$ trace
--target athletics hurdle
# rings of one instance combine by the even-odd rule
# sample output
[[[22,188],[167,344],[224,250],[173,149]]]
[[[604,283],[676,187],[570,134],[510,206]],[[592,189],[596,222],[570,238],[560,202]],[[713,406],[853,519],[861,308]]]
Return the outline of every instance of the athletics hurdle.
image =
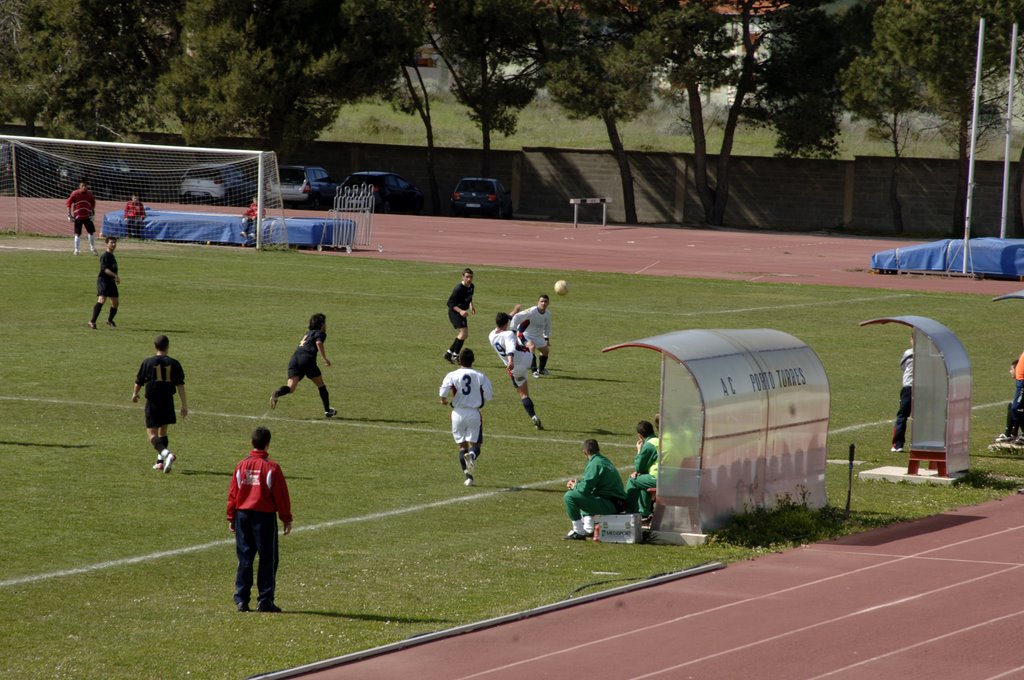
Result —
[[[602,207],[602,227],[605,227],[607,223],[607,204],[611,202],[611,198],[601,197],[594,198],[573,198],[569,201],[573,208],[573,218],[574,228],[578,228],[578,211],[580,205],[600,204]]]

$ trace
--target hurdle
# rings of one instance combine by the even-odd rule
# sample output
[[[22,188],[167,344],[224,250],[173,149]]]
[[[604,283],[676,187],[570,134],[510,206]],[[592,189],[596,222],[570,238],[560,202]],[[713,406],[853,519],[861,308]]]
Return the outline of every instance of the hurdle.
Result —
[[[600,204],[602,207],[602,227],[605,227],[607,223],[607,204],[611,203],[611,199],[606,197],[597,197],[593,198],[573,198],[569,201],[573,208],[573,218],[574,228],[578,228],[578,213],[580,205]]]

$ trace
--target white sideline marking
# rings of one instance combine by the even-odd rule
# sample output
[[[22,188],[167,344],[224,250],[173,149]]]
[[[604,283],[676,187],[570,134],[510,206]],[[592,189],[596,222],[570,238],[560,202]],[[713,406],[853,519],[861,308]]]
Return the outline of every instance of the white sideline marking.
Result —
[[[5,587],[28,584],[56,578],[88,573],[171,557],[175,557],[234,544],[233,538],[219,540],[172,550],[162,551],[131,557],[118,559],[70,569],[8,579],[0,581],[0,587]],[[337,519],[306,526],[294,527],[293,533],[322,530],[344,525],[384,519],[466,502],[490,498],[504,493],[526,489],[540,488],[565,481],[561,478],[466,496],[450,498],[413,506],[360,516]]]
[[[0,588],[26,584],[98,571],[171,557],[175,557],[233,544],[234,539],[224,539],[177,549],[118,559],[71,569],[0,580]],[[452,498],[356,517],[343,518],[307,526],[295,527],[294,532],[314,531],[343,525],[389,518],[464,502],[479,500],[516,490],[539,488],[563,482],[563,478],[510,487],[500,490]],[[450,434],[450,430],[406,427],[317,419],[308,422],[345,426],[433,434]],[[0,401],[16,401],[97,407],[95,402],[24,397],[0,396]],[[189,413],[214,417],[287,421],[301,420],[281,417],[258,416],[196,411]],[[890,420],[854,425],[832,430],[829,434],[837,434],[887,424]],[[491,434],[489,438],[538,441],[537,437]],[[138,405],[108,404],[102,408],[139,409]],[[541,441],[556,443],[578,444],[578,439],[566,440],[546,438]],[[1005,401],[972,406],[973,410],[1005,405]],[[633,445],[607,444],[609,448],[633,448]]]

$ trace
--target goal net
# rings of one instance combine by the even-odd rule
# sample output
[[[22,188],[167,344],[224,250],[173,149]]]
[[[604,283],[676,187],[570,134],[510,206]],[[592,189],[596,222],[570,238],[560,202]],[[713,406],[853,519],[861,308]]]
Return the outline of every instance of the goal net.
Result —
[[[21,233],[60,235],[71,234],[66,199],[84,181],[97,200],[93,221],[98,235],[183,242],[228,243],[263,246],[288,246],[288,237],[282,202],[276,156],[273,152],[0,136],[0,230]],[[127,206],[135,198],[142,206],[142,212]],[[254,199],[258,207],[249,210]]]

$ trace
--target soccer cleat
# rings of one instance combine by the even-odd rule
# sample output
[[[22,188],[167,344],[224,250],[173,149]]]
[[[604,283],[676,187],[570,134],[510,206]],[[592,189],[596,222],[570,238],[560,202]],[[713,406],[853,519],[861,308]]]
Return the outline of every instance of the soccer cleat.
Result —
[[[96,249],[95,248],[91,248],[91,252],[94,256],[98,256],[98,253]]]
[[[532,374],[533,377],[538,379],[541,377],[541,373],[538,371],[534,371]]]
[[[74,255],[76,256],[80,255],[80,253],[78,249],[75,249],[74,251]]]
[[[1024,446],[1024,436],[1018,436],[1011,442],[1010,443],[1015,446]]]
[[[88,322],[88,327],[91,329],[95,330],[97,327],[95,322],[91,321]]]
[[[537,430],[542,430],[544,429],[542,424],[538,416],[534,415],[536,416],[533,416],[531,420],[532,420],[533,424]]]
[[[116,328],[116,325],[114,321],[108,319],[105,324],[112,328]]]
[[[250,607],[248,602],[238,602],[237,605],[237,612],[247,612],[251,611]]]
[[[466,475],[466,479],[464,481],[464,486],[470,487],[474,486],[474,479],[471,475],[467,473]]]
[[[540,374],[543,376],[548,376],[550,375],[549,371],[545,368],[545,369],[540,370]]]
[[[333,408],[328,408],[324,413],[325,417],[330,418],[336,415],[337,414],[337,410]]]
[[[172,466],[176,459],[176,455],[172,452],[168,452],[163,466],[163,472],[166,473],[170,472]]]
[[[446,351],[444,355],[444,360],[452,364],[456,364],[457,362],[456,358],[452,354],[450,351]]]
[[[994,441],[997,443],[1006,442],[1011,442],[1014,438],[1009,435],[1005,434],[1001,434],[996,437]]]
[[[158,460],[153,466],[153,469],[159,471],[163,470],[164,466],[163,461]]]
[[[279,613],[283,610],[272,602],[261,602],[257,604],[256,611],[266,613]]]
[[[897,446],[893,445],[891,449],[891,452],[900,452],[904,451],[902,446]]]
[[[586,535],[577,533],[575,530],[571,530],[568,534],[563,537],[564,540],[586,540],[587,536]]]
[[[276,408],[277,400],[278,402],[278,397],[276,391],[272,394],[272,395],[269,401],[269,405],[272,410]]]
[[[464,455],[464,460],[466,468],[466,472],[470,477],[475,470],[476,462],[476,456],[471,452]]]

